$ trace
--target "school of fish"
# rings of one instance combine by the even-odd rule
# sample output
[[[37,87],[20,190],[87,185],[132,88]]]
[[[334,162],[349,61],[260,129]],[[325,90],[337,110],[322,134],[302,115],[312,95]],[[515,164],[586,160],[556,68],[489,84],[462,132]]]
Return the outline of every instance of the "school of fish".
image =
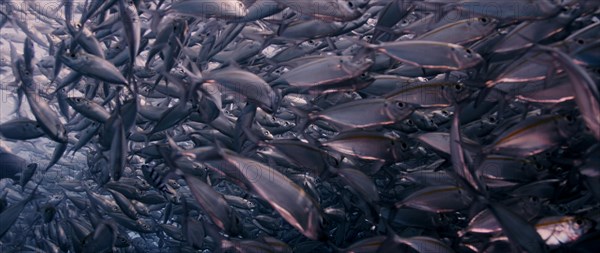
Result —
[[[592,253],[600,248],[600,0],[122,0],[0,1],[0,6],[0,252],[379,252],[467,252],[565,252]]]

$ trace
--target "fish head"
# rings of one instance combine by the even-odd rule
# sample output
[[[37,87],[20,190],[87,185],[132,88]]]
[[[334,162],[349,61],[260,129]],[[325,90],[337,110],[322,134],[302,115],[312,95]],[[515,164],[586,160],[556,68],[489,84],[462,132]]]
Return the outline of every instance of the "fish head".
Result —
[[[48,223],[53,220],[54,217],[56,213],[57,212],[55,207],[49,204],[42,207],[42,214],[45,223]]]
[[[74,106],[82,104],[84,102],[84,98],[80,97],[68,97],[67,99],[67,103],[68,103],[72,106]]]
[[[107,59],[111,59],[115,57],[124,49],[120,42],[115,45],[116,46],[112,46],[106,49],[105,54],[105,55]]]
[[[471,89],[466,85],[461,82],[451,82],[443,86],[446,92],[445,97],[446,97],[451,101],[457,101],[459,102],[464,100],[470,97],[473,91],[473,89]]]
[[[230,222],[227,224],[231,225],[227,228],[227,231],[233,235],[237,235],[241,233],[242,231],[243,225],[243,221],[235,210],[231,209],[231,212],[228,213],[229,218]]]
[[[124,248],[124,247],[128,247],[131,245],[131,241],[127,237],[122,234],[117,234],[117,237],[115,243],[115,247]]]
[[[339,7],[338,12],[336,15],[340,22],[341,21],[349,21],[354,20],[358,18],[362,15],[361,11],[358,9],[365,3],[362,3],[366,0],[339,0],[336,2],[338,2],[337,6]]]
[[[138,219],[136,222],[136,225],[142,230],[146,232],[152,232],[156,230],[156,224],[153,223],[149,220],[142,219]]]
[[[64,64],[68,66],[82,66],[85,62],[84,56],[82,53],[72,52],[70,52],[68,51],[61,55],[61,59]]]
[[[570,226],[576,234],[580,236],[586,233],[596,226],[596,221],[593,220],[589,218],[581,216],[575,216],[573,220],[571,222]]]
[[[391,151],[392,155],[396,161],[400,161],[409,157],[410,156],[411,146],[408,142],[402,139],[398,138],[393,140],[392,139]]]
[[[369,57],[367,56],[369,55],[356,55],[358,56],[350,59],[351,60],[346,60],[342,58],[339,63],[346,65],[347,66],[343,69],[351,70],[355,71],[354,75],[358,76],[363,74],[374,64],[374,60]]]
[[[494,29],[498,26],[499,22],[499,20],[491,17],[487,17],[483,17],[475,18],[473,23],[471,27],[472,27],[480,31],[487,31],[493,29]]]
[[[560,135],[566,137],[570,137],[576,133],[581,129],[582,124],[582,119],[573,111],[566,112],[556,112],[556,122],[558,131]]]
[[[479,54],[471,49],[456,45],[451,47],[452,58],[455,62],[457,69],[465,69],[473,67],[478,65],[484,61],[483,57]]]
[[[138,188],[138,189],[145,190],[149,190],[151,187],[147,181],[141,178],[138,178],[135,182],[134,186]],[[145,166],[147,166],[146,164]]]
[[[392,119],[397,122],[406,118],[412,113],[413,113],[416,108],[418,108],[418,106],[414,104],[405,102],[401,100],[396,99],[392,99],[385,102],[385,112],[390,119]]]

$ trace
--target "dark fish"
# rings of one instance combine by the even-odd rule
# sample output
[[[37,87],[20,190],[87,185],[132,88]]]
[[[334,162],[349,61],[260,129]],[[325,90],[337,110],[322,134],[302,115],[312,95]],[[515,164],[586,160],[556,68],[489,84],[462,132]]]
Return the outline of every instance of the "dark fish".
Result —
[[[7,207],[0,213],[0,217],[3,222],[0,223],[0,238],[4,237],[4,236],[20,216],[23,211],[28,203],[33,200],[36,196],[36,192],[39,186],[39,184],[30,195],[22,200],[14,204]]]
[[[23,187],[24,188],[27,183],[31,180],[35,173],[37,169],[38,165],[37,163],[31,163],[27,165],[21,173],[20,180],[19,182],[22,188]]]
[[[0,153],[0,164],[2,164],[2,168],[0,178],[10,178],[16,181],[19,180],[19,176],[16,175],[23,172],[26,169],[27,163],[24,159],[20,157],[10,153]]]
[[[186,181],[194,197],[203,209],[209,216],[215,225],[232,235],[235,235],[239,233],[239,219],[233,209],[231,209],[224,197],[219,193],[213,190],[209,185],[193,176],[186,176]]]
[[[487,0],[304,0],[192,0],[170,1],[112,0],[64,1],[54,6],[29,2],[0,1],[0,56],[0,87],[3,97],[0,130],[0,208],[2,249],[11,252],[534,252],[597,252],[600,191],[600,107],[599,0],[513,0],[494,3]]]
[[[24,140],[35,139],[41,137],[45,135],[45,133],[36,121],[31,120],[26,118],[18,118],[13,120],[5,122],[0,125],[0,134],[4,137],[9,139],[20,140]]]
[[[323,232],[323,222],[320,210],[314,200],[307,195],[303,189],[298,186],[282,174],[263,164],[237,155],[230,151],[225,150],[220,152],[224,160],[230,164],[235,168],[237,175],[257,194],[262,198],[269,202],[276,211],[295,228],[310,239],[317,240],[323,240],[326,236]],[[270,177],[262,180],[257,180],[256,175],[262,175]],[[248,170],[248,168],[252,168],[254,172]],[[293,195],[295,199],[290,201]]]
[[[503,231],[510,240],[520,248],[529,252],[548,252],[543,240],[536,231],[533,226],[528,223],[520,217],[500,204],[491,204],[489,207],[491,211],[501,225]]]

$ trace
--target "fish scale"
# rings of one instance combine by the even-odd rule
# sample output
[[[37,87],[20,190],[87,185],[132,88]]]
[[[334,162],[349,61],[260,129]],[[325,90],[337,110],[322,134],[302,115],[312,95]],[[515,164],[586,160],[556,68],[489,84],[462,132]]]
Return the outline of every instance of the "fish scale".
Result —
[[[510,0],[494,3],[487,0],[152,0],[56,1],[0,1],[1,55],[0,173],[0,251],[15,252],[415,252],[597,252],[600,205],[600,122],[599,21],[600,0]]]

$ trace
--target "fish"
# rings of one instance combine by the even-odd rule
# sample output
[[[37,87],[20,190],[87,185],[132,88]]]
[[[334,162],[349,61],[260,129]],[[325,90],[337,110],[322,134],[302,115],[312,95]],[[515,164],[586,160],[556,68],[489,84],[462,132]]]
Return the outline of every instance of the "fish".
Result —
[[[62,63],[82,75],[88,76],[99,80],[118,85],[122,85],[127,84],[127,81],[118,68],[117,68],[110,62],[100,57],[83,52],[67,52],[59,56]]]
[[[322,228],[323,224],[322,215],[317,205],[312,198],[307,195],[305,191],[282,174],[263,164],[241,157],[227,150],[220,151],[220,153],[225,161],[235,168],[234,173],[261,197],[270,203],[277,212],[294,227],[304,235],[314,240],[323,240],[326,236],[323,232]],[[268,188],[273,188],[277,194],[270,195]],[[257,174],[250,174],[248,168],[252,168]],[[297,199],[293,201],[289,201],[292,196]],[[260,179],[261,176],[269,177],[264,179]]]
[[[0,158],[2,162],[3,166],[2,174],[1,178],[11,178],[14,180],[19,180],[18,174],[25,170],[26,166],[26,160],[18,156],[11,153],[6,153],[2,152],[4,153],[0,153]]]
[[[136,5],[134,1],[119,0],[118,6],[119,14],[122,18],[123,24],[123,31],[128,44],[129,56],[130,65],[133,67],[136,58],[138,53],[141,41],[141,23],[139,18],[137,9]]]
[[[311,0],[303,2],[296,2],[288,0],[274,0],[278,3],[303,14],[312,16],[319,19],[330,21],[350,21],[358,18],[361,14],[359,7],[358,1],[348,0],[338,0],[316,1]]]
[[[178,14],[196,16],[206,16],[210,17],[212,16],[224,19],[234,19],[243,18],[247,13],[246,7],[242,1],[226,1],[221,4],[214,2],[203,0],[186,0],[175,3],[171,6],[172,10]]]
[[[363,99],[341,104],[337,106],[331,107],[323,111],[308,115],[313,120],[324,120],[332,123],[338,126],[342,129],[369,128],[391,124],[401,121],[405,119],[412,114],[417,107],[417,105],[405,103],[406,102],[383,99]],[[369,116],[353,117],[355,111],[360,111],[364,112]]]
[[[437,28],[420,35],[414,39],[420,40],[437,41],[451,43],[461,45],[465,45],[471,42],[476,41],[488,35],[493,32],[498,24],[498,20],[493,18],[485,17],[476,17],[478,18],[463,19]]]
[[[80,113],[88,118],[101,123],[105,123],[108,119],[110,117],[110,113],[100,105],[96,103],[85,98],[79,97],[70,97],[65,100],[74,110]]]
[[[543,240],[532,225],[522,218],[516,215],[516,214],[500,204],[490,204],[489,209],[500,224],[504,233],[506,234],[510,241],[517,245],[520,248],[529,252],[548,252]]]
[[[591,229],[593,225],[592,221],[583,217],[571,216],[552,216],[548,217],[545,217],[539,220],[535,225],[536,230],[541,237],[549,246],[554,247],[574,241]]]
[[[36,187],[27,197],[20,201],[4,209],[0,214],[0,216],[4,222],[0,226],[0,238],[4,237],[8,231],[18,219],[28,203],[34,199],[36,196],[37,185]]]
[[[478,0],[305,0],[186,0],[176,1],[120,0],[0,2],[0,90],[2,106],[0,116],[0,243],[7,252],[511,252],[595,252],[600,195],[599,66],[599,1],[577,0],[511,0],[500,3]]]
[[[411,40],[409,41],[387,42],[377,45],[365,44],[365,47],[370,48],[378,52],[385,54],[398,61],[415,67],[445,71],[462,70],[474,67],[482,63],[484,59],[478,53],[457,44],[434,41],[422,40]],[[420,52],[427,52],[421,55]]]
[[[408,151],[410,147],[407,143],[398,138],[391,137],[384,134],[373,132],[350,131],[339,135],[321,144],[330,149],[346,155],[366,160],[379,161],[393,160],[393,159],[402,157],[404,153]]]
[[[25,91],[25,93],[31,109],[33,114],[38,122],[40,127],[49,138],[59,143],[67,143],[67,131],[57,114],[42,97],[34,93]]]
[[[401,201],[396,203],[396,207],[400,207],[404,206],[413,208],[424,211],[439,213],[446,212],[450,212],[468,207],[473,198],[463,189],[459,187],[451,185],[440,185],[438,186],[430,186],[419,190],[411,194]]]
[[[518,157],[525,157],[538,154],[561,143],[568,138],[576,131],[576,125],[573,123],[576,119],[571,115],[546,115],[529,118],[508,129],[491,144],[485,147],[486,152],[502,155],[506,155]],[[564,127],[556,127],[561,124]]]
[[[340,83],[357,77],[364,73],[373,63],[373,61],[368,59],[353,59],[353,57],[347,56],[335,56],[316,59],[296,67],[285,73],[277,79],[270,83],[272,86],[283,85],[287,85],[301,90],[304,89],[308,89],[308,90]],[[315,71],[319,71],[320,73],[316,75],[309,73],[314,73]],[[322,69],[326,69],[329,71],[320,72]]]
[[[600,120],[595,112],[600,111],[600,94],[595,83],[583,68],[576,64],[566,55],[562,52],[557,50],[550,50],[551,55],[559,61],[565,69],[570,81],[571,80],[573,89],[575,92],[575,100],[580,109],[584,121],[586,125],[590,130],[592,134],[596,139],[600,139]]]
[[[35,139],[44,136],[45,132],[41,128],[37,122],[26,118],[17,118],[0,124],[0,133],[4,137],[9,139],[18,140],[24,140]]]

